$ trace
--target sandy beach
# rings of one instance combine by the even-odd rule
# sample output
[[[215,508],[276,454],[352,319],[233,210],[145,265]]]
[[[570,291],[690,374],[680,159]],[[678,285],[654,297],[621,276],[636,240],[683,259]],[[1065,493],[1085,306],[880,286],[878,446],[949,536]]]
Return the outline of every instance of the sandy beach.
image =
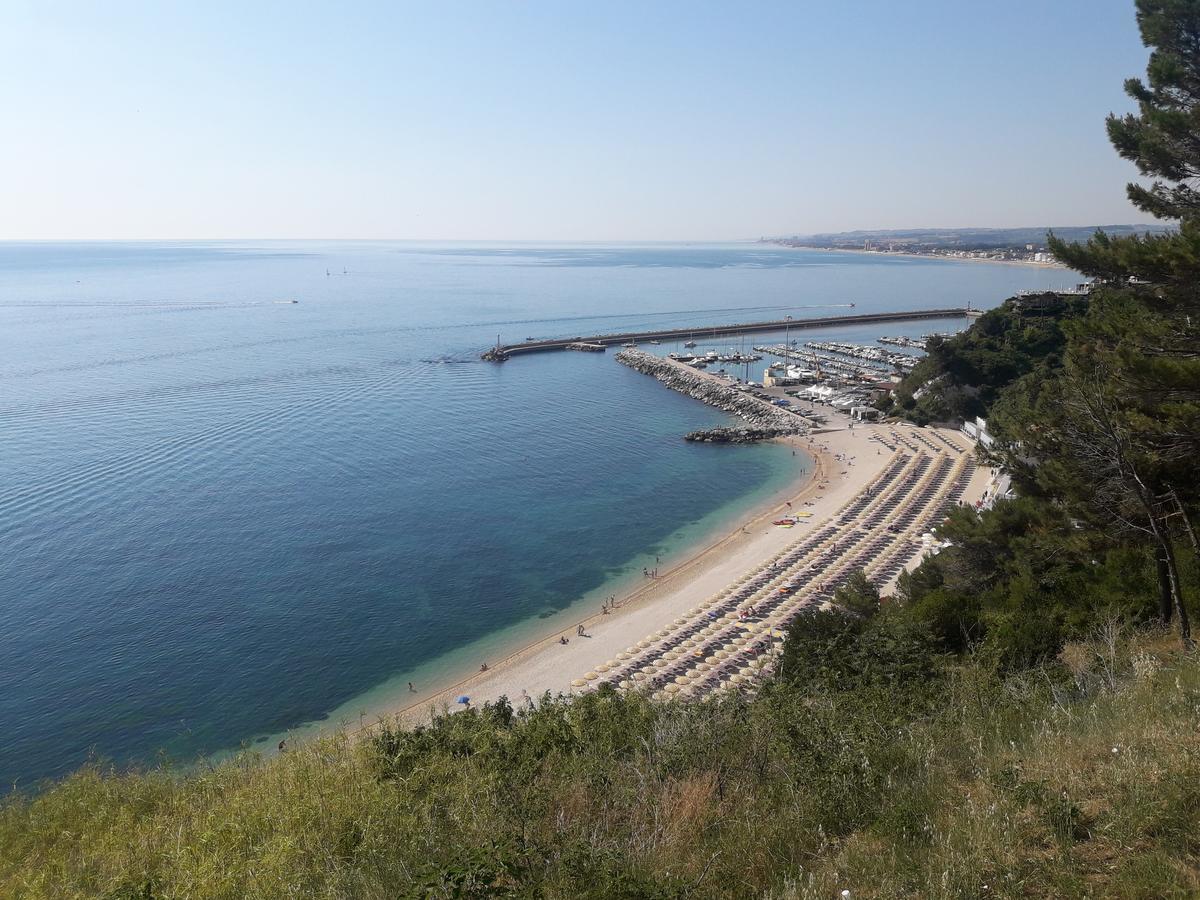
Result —
[[[878,435],[889,436],[908,427],[852,424],[847,416],[830,414],[830,426],[811,435],[781,439],[810,454],[815,466],[795,481],[786,499],[767,509],[759,509],[736,522],[725,536],[620,597],[614,610],[604,615],[599,611],[568,629],[531,644],[500,660],[479,660],[487,669],[441,689],[433,696],[423,695],[417,702],[387,710],[385,716],[411,724],[427,719],[435,711],[461,708],[456,699],[465,694],[475,706],[506,696],[516,705],[525,698],[576,691],[580,679],[631,646],[687,615],[701,600],[720,591],[828,522],[848,503],[858,497],[895,457],[876,440]],[[773,521],[790,512],[804,510],[812,515],[791,528],[774,526]],[[966,499],[973,500],[982,491],[987,471],[979,468],[971,478]],[[965,451],[967,439],[952,432],[942,432]],[[923,554],[915,549],[905,565],[914,566]]]

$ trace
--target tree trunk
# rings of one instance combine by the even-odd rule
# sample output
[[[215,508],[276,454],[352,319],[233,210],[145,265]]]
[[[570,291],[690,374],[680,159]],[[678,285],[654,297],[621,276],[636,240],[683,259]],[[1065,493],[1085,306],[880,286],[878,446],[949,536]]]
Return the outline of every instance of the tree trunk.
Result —
[[[1189,620],[1183,601],[1181,580],[1169,534],[1161,520],[1152,514],[1150,518],[1151,527],[1165,557],[1175,614],[1177,615],[1181,642],[1185,650],[1192,650],[1194,643],[1191,637]]]
[[[1185,529],[1189,537],[1194,553],[1199,560],[1200,558],[1200,542],[1194,529],[1187,511],[1174,488],[1170,488],[1169,494],[1177,509],[1177,513],[1181,518],[1184,524]]]
[[[1167,626],[1171,623],[1173,608],[1173,595],[1171,585],[1171,577],[1167,559],[1167,555],[1161,544],[1156,544],[1154,550],[1159,590],[1159,618],[1163,625]]]

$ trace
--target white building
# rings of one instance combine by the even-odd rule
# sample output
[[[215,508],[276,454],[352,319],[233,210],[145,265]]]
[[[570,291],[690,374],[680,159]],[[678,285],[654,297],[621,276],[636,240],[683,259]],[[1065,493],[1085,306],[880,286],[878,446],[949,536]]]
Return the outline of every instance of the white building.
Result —
[[[975,442],[981,444],[986,448],[990,448],[994,442],[994,438],[990,434],[987,429],[987,423],[985,419],[977,416],[974,422],[964,422],[961,430]]]

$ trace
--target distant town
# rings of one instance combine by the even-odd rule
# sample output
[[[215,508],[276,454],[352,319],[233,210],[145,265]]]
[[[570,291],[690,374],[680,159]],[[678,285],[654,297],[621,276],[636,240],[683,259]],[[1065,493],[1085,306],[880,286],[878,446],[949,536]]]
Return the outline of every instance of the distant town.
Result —
[[[1161,233],[1171,229],[1158,224],[1150,225],[1117,225],[992,229],[974,228],[859,231],[761,238],[760,242],[789,247],[938,257],[956,259],[973,259],[1048,265],[1057,264],[1047,245],[1049,232],[1069,241],[1085,241],[1099,229],[1114,237],[1145,233]]]

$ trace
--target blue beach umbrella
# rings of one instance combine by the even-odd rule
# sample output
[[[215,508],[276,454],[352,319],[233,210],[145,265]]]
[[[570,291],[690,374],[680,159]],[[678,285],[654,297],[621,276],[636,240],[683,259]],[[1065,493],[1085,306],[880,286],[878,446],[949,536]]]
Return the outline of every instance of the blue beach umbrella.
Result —
[[[457,703],[464,704],[469,704],[470,700],[469,696],[465,695],[457,697]]]

